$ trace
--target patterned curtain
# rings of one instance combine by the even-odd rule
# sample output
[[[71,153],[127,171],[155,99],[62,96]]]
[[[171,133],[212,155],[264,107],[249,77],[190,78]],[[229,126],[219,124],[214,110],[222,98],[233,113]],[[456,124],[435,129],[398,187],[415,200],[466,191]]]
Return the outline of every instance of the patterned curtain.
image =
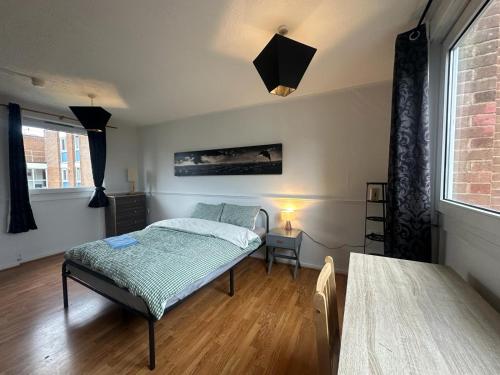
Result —
[[[397,258],[431,262],[431,202],[429,126],[428,103],[428,44],[425,24],[420,27],[399,35],[396,40],[393,85],[392,110],[388,175],[387,216],[385,246],[385,255]]]

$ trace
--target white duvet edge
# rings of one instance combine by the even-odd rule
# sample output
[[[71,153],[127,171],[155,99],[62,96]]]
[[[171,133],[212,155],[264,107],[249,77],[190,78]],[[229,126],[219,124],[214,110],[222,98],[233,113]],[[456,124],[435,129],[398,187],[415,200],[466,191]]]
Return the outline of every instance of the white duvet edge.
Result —
[[[248,247],[249,243],[257,239],[260,241],[260,237],[254,232],[246,228],[230,224],[207,220],[192,218],[177,218],[173,219],[162,220],[151,224],[146,228],[156,227],[182,231],[219,238],[227,241],[241,248],[245,248]]]

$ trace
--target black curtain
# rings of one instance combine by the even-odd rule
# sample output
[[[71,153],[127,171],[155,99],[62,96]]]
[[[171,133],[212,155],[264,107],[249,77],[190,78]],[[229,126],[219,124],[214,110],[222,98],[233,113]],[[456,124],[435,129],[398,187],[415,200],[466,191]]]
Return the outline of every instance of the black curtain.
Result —
[[[393,85],[391,131],[389,157],[387,202],[387,222],[385,246],[385,255],[404,259],[431,262],[431,207],[430,158],[428,100],[428,44],[425,24],[415,29],[399,35],[396,40]]]
[[[108,198],[104,192],[105,189],[103,185],[106,161],[106,133],[105,128],[101,132],[89,131],[88,132],[89,147],[92,167],[92,172],[95,188],[95,190],[88,205],[90,207],[98,208],[99,207],[105,207],[109,205]]]
[[[101,107],[85,106],[70,106],[70,108],[80,122],[87,131],[92,168],[92,171],[95,189],[88,206],[95,208],[109,206],[108,198],[104,192],[105,189],[103,185],[106,161],[106,125],[112,115]]]
[[[10,186],[10,212],[8,233],[20,233],[37,229],[30,203],[27,176],[26,163],[22,130],[22,125],[21,110],[19,104],[9,103],[9,164]]]

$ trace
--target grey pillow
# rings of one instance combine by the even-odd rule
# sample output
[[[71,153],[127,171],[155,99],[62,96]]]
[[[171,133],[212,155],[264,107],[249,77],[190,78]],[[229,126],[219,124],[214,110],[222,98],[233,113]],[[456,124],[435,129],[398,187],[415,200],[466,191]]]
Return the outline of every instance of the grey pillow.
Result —
[[[224,204],[213,205],[202,203],[197,203],[194,211],[191,216],[193,218],[203,219],[207,220],[216,221],[220,221],[221,214],[223,209]]]
[[[221,223],[222,222],[239,226],[254,230],[257,217],[260,210],[260,206],[243,206],[228,204],[224,204],[223,210],[220,219]]]

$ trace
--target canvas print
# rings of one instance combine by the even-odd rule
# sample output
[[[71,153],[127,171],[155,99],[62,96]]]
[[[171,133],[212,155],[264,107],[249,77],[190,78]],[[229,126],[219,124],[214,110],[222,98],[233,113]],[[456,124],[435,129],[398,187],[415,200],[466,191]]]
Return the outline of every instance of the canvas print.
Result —
[[[174,154],[175,164],[175,176],[239,175],[276,174],[282,174],[282,144],[271,144],[266,145],[243,147],[187,152],[179,152]]]

